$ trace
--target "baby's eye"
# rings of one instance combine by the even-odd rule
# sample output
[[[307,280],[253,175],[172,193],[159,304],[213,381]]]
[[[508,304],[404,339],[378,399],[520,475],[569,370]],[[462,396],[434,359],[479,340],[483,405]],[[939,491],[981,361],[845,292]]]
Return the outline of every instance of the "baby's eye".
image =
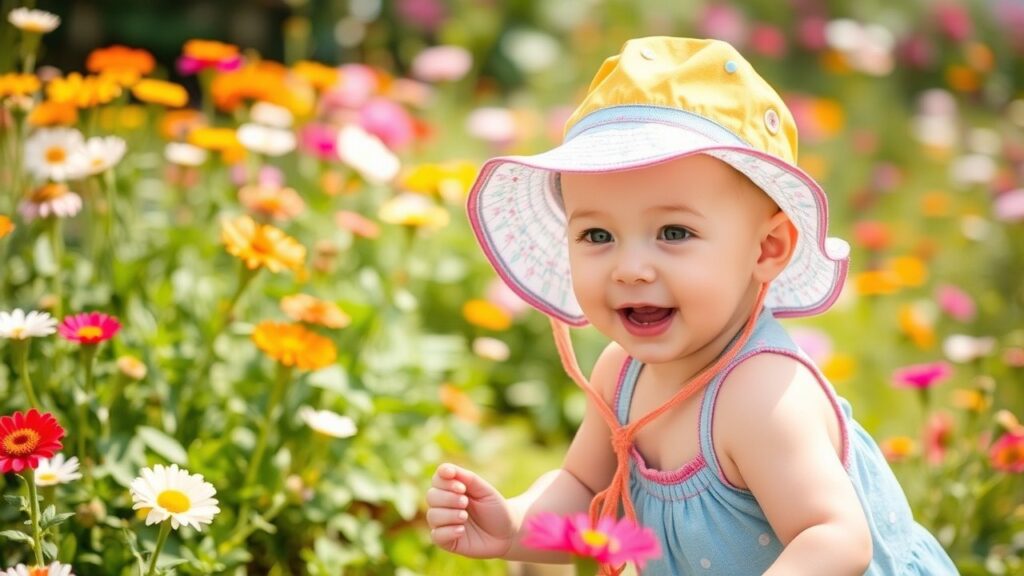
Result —
[[[660,239],[671,241],[679,241],[684,240],[692,236],[692,233],[685,227],[671,225],[663,227],[660,231]]]
[[[577,241],[595,244],[600,244],[607,243],[612,241],[612,236],[608,231],[598,228],[593,228],[582,231],[577,238]]]

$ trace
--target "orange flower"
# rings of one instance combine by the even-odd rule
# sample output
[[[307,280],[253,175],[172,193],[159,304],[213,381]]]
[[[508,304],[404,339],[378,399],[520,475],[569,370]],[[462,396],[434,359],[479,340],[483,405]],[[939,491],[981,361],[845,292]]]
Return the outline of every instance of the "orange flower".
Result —
[[[178,108],[185,106],[188,101],[188,94],[184,87],[176,83],[153,79],[144,79],[137,82],[131,89],[133,95],[139,100],[144,102],[162,105],[167,107]]]
[[[1024,431],[1014,431],[1002,435],[989,449],[989,458],[991,466],[995,469],[1004,472],[1020,474],[1024,471]]]
[[[928,275],[927,267],[922,260],[914,257],[899,257],[891,259],[888,263],[888,267],[895,275],[898,279],[899,284],[904,287],[918,287],[923,285],[927,279]]]
[[[201,113],[192,109],[183,109],[181,110],[172,110],[166,112],[160,122],[160,133],[165,139],[172,140],[178,140],[185,139],[191,131],[195,128],[205,125],[205,119]]]
[[[845,113],[840,103],[834,100],[828,99],[815,99],[811,108],[811,115],[817,128],[821,133],[822,137],[827,138],[833,137],[843,129],[845,122]]]
[[[186,42],[183,47],[183,56],[191,61],[196,68],[187,67],[187,73],[193,73],[203,68],[222,66],[236,61],[240,58],[238,46],[213,40],[193,39]]]
[[[9,217],[5,215],[0,214],[0,239],[4,238],[12,232],[15,228],[15,226]]]
[[[280,305],[282,311],[292,319],[297,321],[324,326],[330,328],[342,328],[348,325],[351,320],[335,303],[305,294],[295,294],[282,299]]]
[[[462,311],[465,318],[469,323],[482,328],[499,331],[508,329],[511,325],[511,318],[503,309],[488,301],[484,300],[470,300],[464,304]]]
[[[442,384],[439,389],[439,393],[441,404],[458,418],[465,421],[473,423],[479,423],[481,419],[481,410],[466,392],[450,384]]]
[[[50,101],[44,101],[33,109],[29,115],[27,121],[31,126],[38,127],[67,126],[72,126],[76,124],[78,120],[78,114],[77,109],[74,105],[67,103],[61,103]]]
[[[981,83],[981,78],[976,71],[963,65],[955,64],[947,67],[945,74],[946,83],[954,90],[960,92],[973,92],[979,90]]]
[[[303,60],[294,64],[292,68],[292,72],[313,86],[316,90],[321,91],[325,90],[333,86],[337,83],[340,76],[340,71],[335,67],[328,66],[318,62]]]
[[[942,191],[931,191],[924,194],[921,199],[921,209],[923,214],[928,217],[935,218],[946,217],[950,211],[951,199],[949,195]]]
[[[246,185],[239,190],[239,201],[249,211],[259,213],[277,220],[288,220],[300,214],[305,208],[305,203],[299,195],[293,188],[274,185]]]
[[[242,260],[250,270],[264,267],[275,273],[285,269],[296,271],[300,269],[306,256],[306,250],[303,245],[276,227],[257,223],[248,216],[241,216],[231,220],[225,220],[222,224],[221,236],[228,252]]]
[[[262,320],[255,328],[252,337],[257,347],[270,357],[286,366],[296,366],[301,369],[316,370],[332,364],[337,356],[336,349],[332,341],[309,330],[300,325]]]
[[[904,460],[916,450],[916,444],[912,438],[905,436],[896,436],[885,439],[881,443],[880,448],[888,462],[899,462]]]
[[[9,73],[0,75],[0,99],[8,97],[20,97],[32,95],[40,89],[40,81],[35,75],[29,74]]]
[[[79,108],[89,108],[108,103],[120,96],[122,90],[120,85],[110,78],[95,75],[83,76],[76,71],[63,78],[56,78],[50,81],[46,89],[48,98],[55,102],[72,104]]]
[[[934,321],[925,309],[919,306],[909,305],[905,305],[900,308],[898,316],[898,320],[900,328],[911,340],[918,348],[925,349],[931,348],[935,343],[935,338]]]
[[[142,49],[136,49],[120,45],[113,45],[108,47],[93,50],[87,58],[86,67],[90,72],[104,75],[123,86],[131,86],[153,71],[155,67],[155,60],[151,53]]]
[[[890,270],[875,270],[873,271],[867,271],[856,275],[854,279],[856,289],[858,294],[869,296],[886,295],[897,292],[901,284],[901,279],[896,273]]]
[[[854,240],[856,244],[870,250],[882,250],[888,247],[890,243],[890,233],[886,224],[882,222],[866,220],[857,222],[854,226]]]
[[[247,66],[235,71],[220,74],[214,78],[211,87],[212,96],[216,106],[226,112],[233,112],[240,106],[247,102],[264,101],[284,106],[289,106],[288,91],[285,82],[285,69],[278,64],[267,62]]]

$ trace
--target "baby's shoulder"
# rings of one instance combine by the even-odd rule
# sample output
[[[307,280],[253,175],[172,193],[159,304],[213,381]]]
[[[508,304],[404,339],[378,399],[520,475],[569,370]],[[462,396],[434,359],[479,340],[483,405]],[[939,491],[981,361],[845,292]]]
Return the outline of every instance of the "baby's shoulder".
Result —
[[[788,413],[820,414],[827,420],[833,411],[833,405],[830,396],[830,385],[802,361],[789,355],[765,352],[751,356],[734,367],[725,377],[715,399],[716,425],[720,422],[727,427],[729,422],[741,423],[746,429],[751,421],[769,421],[784,406]]]
[[[596,361],[590,377],[591,384],[609,404],[613,401],[623,367],[629,356],[627,352],[618,344],[611,341],[603,350]]]

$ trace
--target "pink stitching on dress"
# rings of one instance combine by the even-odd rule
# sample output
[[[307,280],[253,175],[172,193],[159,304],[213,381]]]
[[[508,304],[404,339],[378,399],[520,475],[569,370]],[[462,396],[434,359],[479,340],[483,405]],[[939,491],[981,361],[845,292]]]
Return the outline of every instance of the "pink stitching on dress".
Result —
[[[632,357],[627,355],[620,370],[614,396],[613,407],[616,416],[618,419],[621,392],[628,369],[632,361]],[[620,422],[621,425],[626,423]]]
[[[714,447],[712,434],[713,430],[715,411],[718,395],[726,378],[737,365],[753,356],[764,353],[772,353],[789,357],[795,359],[810,370],[825,393],[837,417],[840,430],[842,451],[841,462],[845,471],[849,474],[850,456],[850,446],[848,430],[848,423],[831,386],[818,371],[817,368],[795,353],[786,349],[771,347],[763,347],[751,351],[735,359],[723,370],[711,400],[711,413],[707,432],[710,446],[717,470],[717,476],[722,483],[729,488],[748,495],[750,491],[734,485],[725,476],[717,452]]]

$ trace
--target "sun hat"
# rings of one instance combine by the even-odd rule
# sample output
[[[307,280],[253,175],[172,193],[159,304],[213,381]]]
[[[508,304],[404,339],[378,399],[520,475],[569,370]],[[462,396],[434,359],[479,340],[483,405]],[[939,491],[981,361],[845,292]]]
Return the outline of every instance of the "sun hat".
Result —
[[[792,260],[769,287],[763,304],[779,317],[807,316],[822,312],[832,305],[842,289],[848,267],[849,245],[842,239],[827,237],[828,217],[827,199],[821,187],[797,165],[797,131],[794,118],[779,95],[729,43],[716,40],[664,37],[648,37],[627,41],[619,54],[606,59],[589,86],[587,94],[567,122],[562,145],[533,156],[506,156],[489,159],[482,167],[468,197],[467,210],[472,229],[485,254],[502,279],[525,301],[551,317],[576,327],[587,324],[572,290],[560,179],[561,172],[603,172],[639,168],[698,153],[714,156],[740,171],[764,191],[790,217],[799,233]]]

